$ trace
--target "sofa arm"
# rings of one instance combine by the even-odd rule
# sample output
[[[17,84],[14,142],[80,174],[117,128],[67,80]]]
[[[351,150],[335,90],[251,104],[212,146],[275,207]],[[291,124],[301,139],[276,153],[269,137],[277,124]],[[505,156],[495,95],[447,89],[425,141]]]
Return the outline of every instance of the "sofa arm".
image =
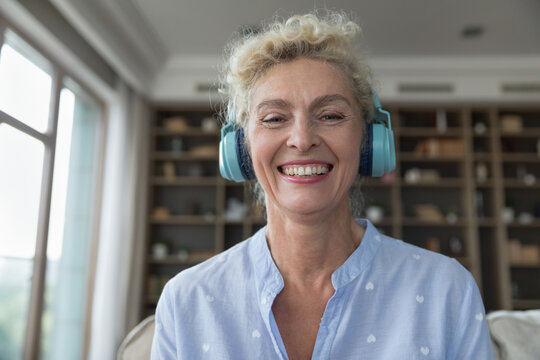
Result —
[[[525,360],[540,359],[540,310],[529,310],[527,311],[498,311],[488,314],[486,318],[487,320],[496,360]]]

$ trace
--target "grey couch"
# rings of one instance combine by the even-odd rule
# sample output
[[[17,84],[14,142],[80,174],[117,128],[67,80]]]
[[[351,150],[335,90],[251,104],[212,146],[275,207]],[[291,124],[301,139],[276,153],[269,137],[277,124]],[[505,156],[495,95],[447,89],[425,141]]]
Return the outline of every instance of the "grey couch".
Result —
[[[498,311],[488,314],[486,318],[488,323],[496,360],[540,360],[540,310],[530,310],[526,311]]]
[[[486,318],[489,328],[496,360],[540,360],[540,310],[531,310],[527,311],[498,311],[488,314]],[[150,316],[137,325],[126,337],[119,348],[117,355],[117,360],[148,360],[150,357],[150,351],[154,330],[154,316]]]

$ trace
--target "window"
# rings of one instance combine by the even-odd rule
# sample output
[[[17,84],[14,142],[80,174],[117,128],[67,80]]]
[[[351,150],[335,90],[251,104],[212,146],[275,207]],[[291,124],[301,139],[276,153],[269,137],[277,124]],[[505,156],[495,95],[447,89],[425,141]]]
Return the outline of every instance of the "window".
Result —
[[[91,257],[96,231],[96,202],[102,132],[102,106],[79,85],[12,31],[0,27],[0,359],[36,358],[61,360],[82,358],[84,350],[85,326],[88,315],[90,293]]]

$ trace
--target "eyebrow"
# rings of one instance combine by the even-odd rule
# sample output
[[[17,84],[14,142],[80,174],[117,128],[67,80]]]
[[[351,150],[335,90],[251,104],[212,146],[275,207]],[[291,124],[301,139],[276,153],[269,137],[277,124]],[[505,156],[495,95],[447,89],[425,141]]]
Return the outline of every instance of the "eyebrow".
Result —
[[[269,107],[289,108],[292,107],[290,103],[282,99],[270,99],[268,100],[262,101],[262,102],[258,104],[256,108],[257,112],[261,110],[262,108]]]
[[[338,94],[328,94],[330,95],[325,95],[317,97],[310,105],[310,109],[313,109],[329,103],[336,102],[343,102],[350,106],[352,106],[350,102],[347,98],[342,95]],[[259,112],[262,108],[275,106],[281,108],[287,108],[287,109],[292,107],[291,103],[285,100],[281,99],[271,99],[260,102],[256,108]]]
[[[332,94],[328,95],[325,95],[318,97],[314,100],[310,106],[311,109],[316,108],[329,103],[338,102],[345,102],[348,106],[352,106],[350,102],[347,98],[342,95],[338,94]]]

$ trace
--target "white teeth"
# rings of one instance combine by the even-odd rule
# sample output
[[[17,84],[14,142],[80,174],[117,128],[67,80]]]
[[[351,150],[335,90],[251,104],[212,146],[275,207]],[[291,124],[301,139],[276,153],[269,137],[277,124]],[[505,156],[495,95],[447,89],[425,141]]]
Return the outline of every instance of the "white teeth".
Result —
[[[307,176],[320,175],[328,173],[329,168],[325,166],[317,165],[319,166],[308,166],[304,167],[302,166],[286,167],[282,169],[282,172],[290,176]]]

